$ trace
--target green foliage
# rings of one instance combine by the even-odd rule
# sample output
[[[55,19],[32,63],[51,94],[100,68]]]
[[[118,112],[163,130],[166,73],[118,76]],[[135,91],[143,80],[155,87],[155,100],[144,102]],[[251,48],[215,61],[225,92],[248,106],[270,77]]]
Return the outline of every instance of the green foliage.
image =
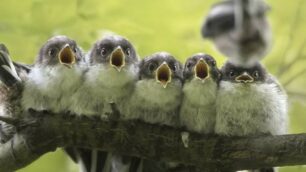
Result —
[[[110,0],[23,0],[1,0],[0,11],[0,41],[8,46],[14,60],[29,63],[33,63],[39,48],[51,35],[64,34],[73,38],[86,50],[105,32],[111,31],[125,36],[131,40],[137,48],[139,55],[143,57],[157,51],[167,51],[175,55],[182,62],[191,55],[198,52],[204,52],[215,56],[220,67],[225,60],[221,54],[217,52],[209,41],[203,40],[200,35],[200,28],[203,18],[211,4],[218,1],[210,0],[190,0],[186,1],[180,0],[157,0],[153,1],[133,0],[122,0],[118,1]],[[290,1],[268,0],[272,8],[270,18],[274,33],[274,44],[270,53],[264,62],[273,74],[279,74],[280,65],[289,63],[297,57],[301,57],[299,61],[291,67],[283,67],[283,73],[279,78],[282,83],[287,83],[298,71],[305,70],[306,62],[306,54],[304,50],[299,53],[300,48],[306,39],[305,31],[306,21],[306,2],[302,0]],[[306,82],[304,73],[285,87],[290,93],[291,107],[290,105],[291,133],[306,132],[304,121],[306,121],[305,109],[306,92],[305,88]],[[77,171],[77,167],[60,151],[46,155],[26,168],[18,171],[23,172],[37,171],[52,172]],[[282,172],[306,171],[301,165],[300,167],[281,168]]]

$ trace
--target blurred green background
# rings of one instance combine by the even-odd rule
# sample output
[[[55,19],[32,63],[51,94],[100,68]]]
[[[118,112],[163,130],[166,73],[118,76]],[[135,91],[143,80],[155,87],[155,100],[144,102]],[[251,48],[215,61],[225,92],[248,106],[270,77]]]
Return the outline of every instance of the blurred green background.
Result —
[[[205,52],[216,57],[219,67],[226,61],[215,49],[210,42],[201,38],[200,33],[200,28],[203,19],[210,7],[217,0],[156,0],[152,1],[134,0],[43,0],[0,0],[0,42],[5,43],[8,47],[14,60],[27,63],[33,62],[40,47],[49,37],[58,34],[64,34],[74,39],[86,50],[105,32],[113,32],[123,35],[131,40],[137,48],[139,55],[143,57],[157,51],[167,51],[171,53],[183,62],[189,56],[198,52]],[[300,0],[289,1],[283,0],[267,0],[273,9],[269,14],[274,36],[274,43],[271,51],[264,61],[270,72],[277,76],[284,85],[290,97],[290,107],[291,133],[300,133],[306,131],[306,108],[305,104],[306,98],[306,78],[306,54],[305,50],[306,38],[306,0]],[[76,172],[78,167],[69,160],[60,149],[53,153],[48,153],[24,169],[19,170],[19,172]],[[303,166],[281,168],[280,172],[289,172],[306,171]]]

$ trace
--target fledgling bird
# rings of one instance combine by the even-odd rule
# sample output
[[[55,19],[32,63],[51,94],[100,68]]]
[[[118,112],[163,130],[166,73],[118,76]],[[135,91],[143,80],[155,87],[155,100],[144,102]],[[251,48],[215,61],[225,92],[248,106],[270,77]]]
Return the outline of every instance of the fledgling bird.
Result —
[[[93,45],[86,58],[89,68],[85,75],[85,81],[81,88],[77,92],[74,96],[76,100],[82,98],[83,102],[76,102],[73,111],[78,114],[97,115],[104,115],[110,112],[110,103],[115,103],[119,107],[121,103],[130,95],[134,88],[135,83],[138,77],[138,65],[139,59],[134,46],[130,42],[130,41],[123,37],[118,35],[107,35]]]
[[[218,68],[217,68],[215,59],[211,56],[203,53],[198,53],[187,59],[185,65],[183,74],[184,76],[183,97],[180,112],[180,120],[181,124],[187,128],[188,130],[206,134],[215,132],[214,131],[216,115],[216,100],[217,94],[218,84],[221,74]]]
[[[72,97],[75,101],[70,109],[73,113],[93,116],[91,115],[100,115],[104,120],[112,117],[107,115],[112,112],[110,103],[114,103],[120,112],[122,104],[132,93],[134,89],[135,83],[138,78],[138,67],[139,59],[135,49],[131,42],[127,39],[119,35],[107,35],[95,43],[88,53],[86,59],[88,66],[88,70],[85,75],[84,83],[76,92]],[[110,153],[94,150],[77,148],[75,151],[82,160],[77,162],[83,164],[83,171],[107,171],[111,170],[111,160],[117,156]]]
[[[82,84],[84,71],[83,64],[84,59],[82,51],[75,41],[65,36],[59,35],[61,36],[55,36],[49,39],[40,49],[35,63],[28,76],[27,80],[26,80],[22,97],[22,105],[25,110],[31,109],[39,111],[44,110],[51,111],[55,113],[68,111],[68,109],[72,101],[71,97],[78,88]]]
[[[222,74],[222,78],[220,82],[216,104],[217,113],[216,118],[216,124],[215,131],[217,134],[229,136],[243,136],[267,134],[272,135],[279,135],[286,134],[288,125],[287,106],[287,97],[285,92],[275,78],[267,72],[263,66],[258,62],[254,65],[250,67],[242,67],[235,65],[228,61],[221,69]],[[264,171],[268,169],[262,169],[259,171]]]
[[[170,54],[166,52],[160,52],[151,55],[145,58],[140,62],[139,69],[139,79],[136,83],[135,89],[129,101],[129,105],[123,111],[123,119],[139,119],[149,123],[155,124],[175,126],[178,125],[178,117],[177,112],[181,101],[182,85],[182,65]]]
[[[122,119],[127,120],[141,120],[148,123],[155,124],[173,126],[178,126],[179,124],[178,118],[179,106],[181,102],[182,94],[182,65],[170,54],[166,52],[158,52],[147,57],[142,60],[139,65],[139,79],[136,83],[135,89],[130,98],[122,109]],[[127,169],[131,172],[139,170],[148,171],[148,169],[153,169],[156,171],[161,171],[160,165],[165,168],[168,167],[168,163],[160,162],[153,162],[147,163],[147,160],[144,160],[138,164],[141,166],[134,166],[136,169],[131,169],[127,164],[125,169]],[[129,162],[134,162],[137,160],[133,159]]]
[[[28,73],[30,69],[25,65],[13,62],[10,57],[8,50],[4,44],[0,44],[0,101],[0,116],[7,117],[18,118],[18,116],[22,110],[20,102],[20,98],[22,93],[23,87],[23,81],[25,80]],[[4,122],[0,122],[0,142],[3,143],[10,139],[15,132],[15,127],[11,125]]]
[[[219,51],[229,58],[232,62],[238,65],[251,65],[264,57],[270,48],[271,40],[271,29],[267,20],[266,14],[269,9],[268,5],[262,0],[229,0],[225,1],[219,2],[212,7],[205,19],[201,31],[203,37],[212,40],[212,41]]]

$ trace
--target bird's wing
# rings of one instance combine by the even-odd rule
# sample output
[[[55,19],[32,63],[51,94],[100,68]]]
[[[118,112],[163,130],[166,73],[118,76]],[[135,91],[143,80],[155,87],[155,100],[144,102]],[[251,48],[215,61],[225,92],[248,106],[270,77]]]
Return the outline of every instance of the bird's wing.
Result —
[[[20,83],[21,81],[20,77],[18,75],[14,65],[9,55],[5,49],[0,49],[0,79],[2,83],[9,87],[17,83]]]
[[[15,67],[18,74],[21,72],[29,73],[31,70],[32,67],[33,69],[33,65],[30,65],[17,62],[13,62],[13,64]]]
[[[6,53],[7,54],[9,54],[9,52],[7,48],[4,44],[0,43],[0,51],[2,51]]]
[[[275,84],[275,86],[278,92],[279,92],[286,95],[286,91],[285,90],[275,76],[274,76],[270,74],[269,74],[267,78],[267,83],[269,84],[273,84],[271,83]]]

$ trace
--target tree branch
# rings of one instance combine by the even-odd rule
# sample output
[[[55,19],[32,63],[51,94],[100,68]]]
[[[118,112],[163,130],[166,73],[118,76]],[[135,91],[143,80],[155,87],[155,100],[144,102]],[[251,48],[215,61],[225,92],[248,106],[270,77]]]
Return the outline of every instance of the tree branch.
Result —
[[[225,171],[251,169],[265,167],[306,164],[306,134],[302,134],[279,136],[233,137],[209,136],[201,135],[194,133],[190,133],[188,149],[186,148],[181,140],[181,132],[184,130],[164,126],[152,125],[139,121],[104,121],[91,118],[62,114],[53,114],[55,115],[37,113],[26,117],[30,122],[27,127],[18,132],[11,140],[0,147],[0,171],[13,171],[23,167],[34,161],[45,153],[52,151],[59,147],[74,146],[88,148],[95,148],[106,151],[111,151],[127,155],[131,155],[155,160],[172,161],[199,167],[206,171]]]
[[[11,125],[16,126],[18,125],[20,121],[17,119],[9,117],[4,116],[0,116],[0,121],[2,121],[6,123]]]

